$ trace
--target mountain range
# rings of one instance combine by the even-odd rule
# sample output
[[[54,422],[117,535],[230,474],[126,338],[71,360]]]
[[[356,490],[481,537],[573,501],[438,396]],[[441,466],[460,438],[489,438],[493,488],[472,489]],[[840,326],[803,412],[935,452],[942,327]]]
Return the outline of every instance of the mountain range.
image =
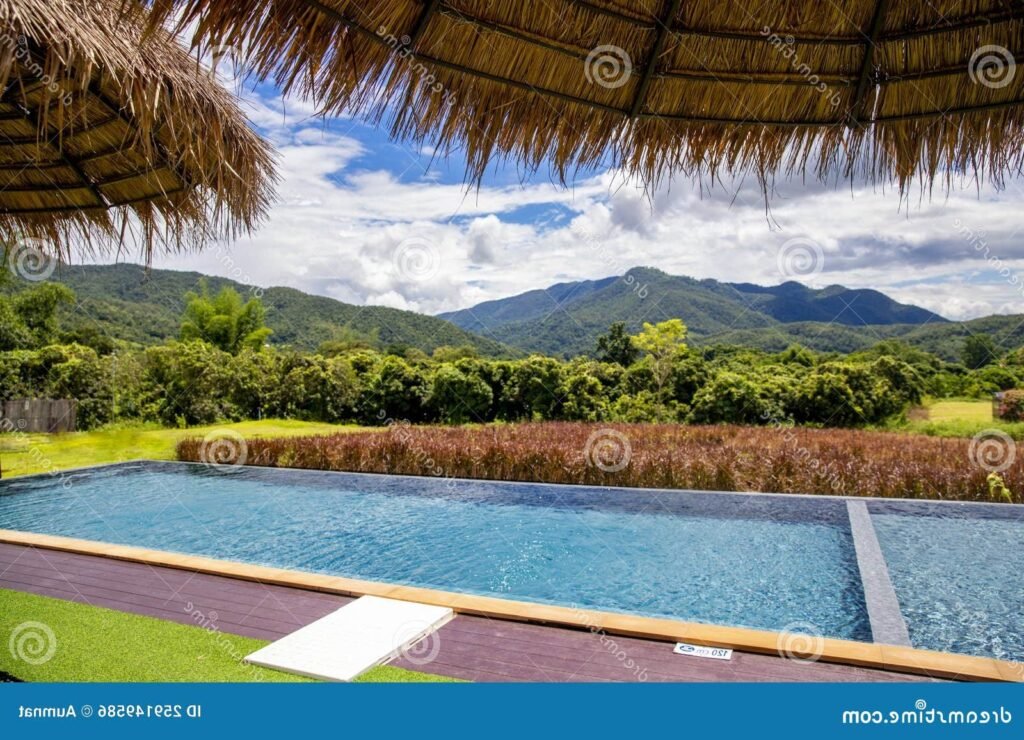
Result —
[[[877,291],[832,286],[816,290],[795,282],[769,287],[669,275],[655,268],[636,268],[623,275],[596,280],[568,282],[436,316],[376,306],[357,306],[290,288],[274,287],[258,291],[267,309],[272,344],[313,351],[323,342],[356,334],[375,337],[381,346],[410,346],[429,353],[440,346],[471,346],[482,356],[518,356],[532,352],[568,357],[594,352],[597,339],[614,322],[623,321],[632,332],[645,323],[681,317],[689,328],[692,345],[734,344],[777,352],[795,343],[823,352],[853,352],[887,339],[899,339],[951,361],[958,359],[965,336],[987,332],[1003,347],[1024,346],[1024,316],[994,316],[955,323],[925,309],[900,303]],[[141,345],[158,344],[177,336],[187,292],[197,290],[203,279],[214,293],[227,285],[247,296],[255,289],[236,281],[189,272],[147,269],[134,264],[64,266],[52,277],[75,290],[79,304],[62,310],[62,324],[67,332],[92,331]]]
[[[771,287],[670,275],[658,269],[643,267],[606,279],[564,283],[499,300],[485,302],[471,308],[438,315],[462,328],[524,351],[569,356],[593,352],[598,338],[614,322],[624,322],[631,333],[639,330],[643,323],[681,317],[690,329],[690,340],[694,345],[734,344],[778,352],[795,343],[823,352],[854,352],[886,339],[899,339],[953,361],[958,359],[964,338],[973,333],[989,333],[1003,347],[1024,345],[1024,316],[994,316],[956,323],[926,309],[900,303],[875,290],[847,288],[837,285],[815,290],[794,281]]]

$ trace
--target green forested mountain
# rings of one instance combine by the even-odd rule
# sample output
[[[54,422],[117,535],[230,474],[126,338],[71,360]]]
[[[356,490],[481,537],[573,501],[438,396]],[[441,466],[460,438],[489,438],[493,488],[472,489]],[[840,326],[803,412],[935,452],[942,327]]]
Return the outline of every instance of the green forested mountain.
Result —
[[[178,336],[186,293],[197,289],[204,276],[198,273],[154,269],[148,272],[141,266],[129,264],[64,266],[51,279],[69,285],[76,293],[78,305],[62,308],[61,325],[68,333],[95,332],[139,344],[155,344]],[[374,306],[361,307],[287,288],[267,288],[260,294],[265,305],[267,325],[273,330],[270,343],[314,351],[322,342],[353,334],[374,336],[382,346],[405,345],[430,352],[437,347],[470,345],[486,356],[508,354],[508,350],[496,342],[470,333],[446,321],[412,312]],[[251,295],[251,287],[224,278],[206,277],[210,290],[215,293],[225,286],[233,287],[246,298]]]
[[[1010,350],[1024,345],[1024,314],[986,317],[964,322],[949,322],[920,325],[901,324],[885,326],[848,327],[811,322],[804,322],[778,325],[768,330],[737,330],[695,339],[698,345],[721,344],[746,346],[771,351],[780,351],[795,343],[817,351],[847,353],[861,350],[887,339],[898,339],[910,345],[932,353],[947,361],[955,362],[960,360],[965,338],[972,335],[986,334],[991,336],[1000,350]]]
[[[585,326],[597,315],[603,323],[619,321],[638,325],[652,314],[683,318],[695,334],[708,335],[723,331],[762,328],[777,323],[814,322],[834,323],[843,326],[944,323],[945,319],[922,308],[900,304],[875,290],[858,290],[837,286],[816,290],[795,282],[769,287],[740,283],[734,284],[669,275],[654,268],[635,268],[624,275],[597,280],[558,284],[505,299],[486,302],[465,310],[439,315],[473,332],[496,331],[512,324],[528,324],[508,331],[518,337],[536,328],[544,335],[541,325],[561,314],[562,319],[574,318]]]
[[[922,308],[901,304],[874,290],[853,290],[838,286],[815,290],[794,282],[772,287],[727,283],[669,275],[653,268],[636,268],[624,276],[595,281],[562,284],[440,316],[472,331],[483,332],[496,340],[529,351],[571,355],[591,351],[597,338],[613,322],[624,321],[630,331],[637,331],[642,323],[682,317],[690,329],[691,340],[696,344],[731,343],[775,349],[797,342],[822,351],[849,351],[863,348],[883,339],[903,335],[925,326],[935,329],[933,333],[923,332],[920,339],[935,343],[950,335],[954,325],[937,315]]]
[[[695,345],[731,344],[776,351],[796,343],[820,352],[853,352],[896,337],[953,362],[959,359],[965,336],[982,333],[990,335],[1002,349],[1024,346],[1024,316],[993,316],[962,323],[950,322],[923,309],[900,304],[877,292],[834,287],[816,291],[793,282],[771,288],[671,276],[655,269],[639,268],[622,277],[562,284],[437,317],[375,306],[361,307],[287,288],[268,288],[261,293],[273,344],[314,351],[324,341],[349,338],[354,334],[375,337],[379,346],[404,345],[431,352],[438,346],[472,346],[484,357],[536,352],[565,357],[594,352],[596,340],[614,322],[624,320],[632,333],[643,323],[682,317],[690,329],[689,342]],[[61,325],[67,334],[96,333],[143,345],[157,344],[178,336],[186,293],[198,289],[202,274],[154,269],[148,273],[139,265],[62,267],[52,278],[74,289],[78,305],[61,308]],[[251,287],[223,278],[205,277],[212,293],[230,285],[248,298]]]

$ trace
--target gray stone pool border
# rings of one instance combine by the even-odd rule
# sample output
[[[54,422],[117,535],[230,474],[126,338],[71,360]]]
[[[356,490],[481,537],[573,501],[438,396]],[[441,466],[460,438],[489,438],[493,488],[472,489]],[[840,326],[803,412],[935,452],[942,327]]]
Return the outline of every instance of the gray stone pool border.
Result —
[[[852,535],[874,642],[893,645],[911,646],[908,628],[902,614],[895,590],[892,584],[887,564],[881,549],[866,501],[846,500]]]

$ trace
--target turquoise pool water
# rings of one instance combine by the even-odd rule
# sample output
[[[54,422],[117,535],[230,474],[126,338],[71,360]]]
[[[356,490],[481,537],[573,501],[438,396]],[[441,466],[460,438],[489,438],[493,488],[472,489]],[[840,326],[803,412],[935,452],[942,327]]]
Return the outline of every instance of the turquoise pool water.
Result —
[[[71,478],[69,486],[49,477],[0,483],[0,528],[55,534],[315,572],[546,603],[768,629],[812,624],[826,635],[859,640],[872,639],[843,502],[750,496],[447,481],[433,479],[254,469],[226,472],[200,466],[148,464],[97,469]]]
[[[173,463],[146,463],[105,467],[66,476],[0,481],[0,528],[76,537],[313,572],[544,603],[764,629],[810,632],[866,642],[872,638],[845,499],[552,486],[247,468],[227,470]],[[1024,660],[1024,525],[1016,507],[872,501],[868,507],[915,647]]]
[[[919,505],[907,506],[872,504],[872,519],[913,645],[939,650],[989,656],[1024,662],[1024,507],[961,507],[946,505]]]

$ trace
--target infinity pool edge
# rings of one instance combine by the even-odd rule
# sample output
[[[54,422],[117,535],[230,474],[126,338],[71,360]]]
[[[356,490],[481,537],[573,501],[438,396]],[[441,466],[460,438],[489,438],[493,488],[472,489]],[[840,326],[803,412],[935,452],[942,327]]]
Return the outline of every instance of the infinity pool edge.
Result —
[[[735,491],[708,489],[642,487],[638,486],[608,486],[596,484],[565,483],[525,480],[508,480],[485,478],[447,478],[431,475],[417,475],[278,466],[255,465],[247,463],[243,465],[218,464],[170,459],[138,458],[136,459],[86,465],[13,475],[0,479],[0,490],[5,482],[23,482],[33,479],[51,478],[117,468],[146,465],[200,467],[225,471],[240,470],[291,471],[333,475],[438,480],[481,484],[518,485],[610,491],[712,495],[761,497],[785,499],[818,499],[830,501],[860,501],[892,504],[937,505],[943,507],[976,507],[986,509],[1024,509],[1024,504],[983,501],[969,501],[900,497],[885,497],[791,492]]]

